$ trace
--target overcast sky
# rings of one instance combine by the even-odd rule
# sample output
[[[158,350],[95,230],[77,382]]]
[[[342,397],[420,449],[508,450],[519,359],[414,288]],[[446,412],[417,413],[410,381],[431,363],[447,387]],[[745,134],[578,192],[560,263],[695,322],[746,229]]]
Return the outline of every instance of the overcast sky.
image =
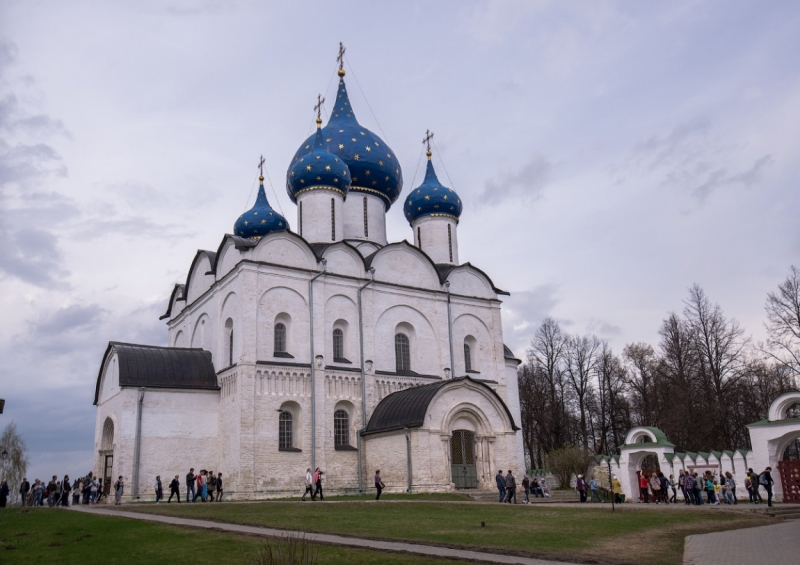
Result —
[[[349,94],[360,123],[384,137],[402,163],[406,192],[419,182],[424,130],[435,131],[438,178],[458,191],[465,205],[459,228],[460,258],[484,269],[498,286],[513,293],[504,303],[505,340],[521,357],[536,325],[547,315],[561,319],[570,332],[598,334],[619,351],[630,341],[656,342],[659,324],[669,311],[682,309],[688,286],[697,283],[757,340],[763,339],[763,300],[798,261],[800,196],[800,3],[794,2],[290,2],[282,3],[222,1],[42,2],[4,0],[0,7],[0,395],[8,400],[0,425],[16,420],[32,452],[30,478],[85,473],[91,464],[95,412],[92,402],[99,364],[108,340],[166,344],[166,326],[159,320],[174,282],[183,282],[196,249],[214,249],[255,197],[258,156],[263,153],[274,190],[267,195],[295,227],[295,210],[282,187],[289,160],[313,126],[316,93],[334,97],[337,42],[346,43]],[[389,240],[413,239],[399,202],[388,213]]]

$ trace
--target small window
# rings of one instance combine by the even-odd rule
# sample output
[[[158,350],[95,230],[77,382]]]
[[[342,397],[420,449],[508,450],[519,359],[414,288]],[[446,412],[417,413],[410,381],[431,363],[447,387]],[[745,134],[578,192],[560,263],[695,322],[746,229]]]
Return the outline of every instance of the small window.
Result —
[[[299,204],[299,234],[302,238],[303,232],[303,204],[301,201]]]
[[[228,366],[232,366],[234,364],[233,349],[234,337],[233,328],[231,328],[229,332],[228,349],[228,359],[229,361]]]
[[[408,337],[404,334],[398,333],[395,337],[396,371],[397,373],[408,372],[411,370],[410,359],[410,346]]]
[[[335,222],[335,199],[331,197],[331,217],[332,241],[336,241]]]
[[[349,429],[349,414],[344,410],[335,410],[334,417],[334,436],[335,446],[350,446]]]
[[[337,328],[333,330],[333,355],[335,360],[344,358],[344,338],[343,331]]]
[[[418,247],[420,250],[422,246],[421,237],[421,231],[419,226],[418,225],[417,232],[417,239]]]
[[[364,237],[369,237],[368,226],[368,203],[367,198],[365,195],[363,198],[363,209],[364,231]]]
[[[465,372],[471,372],[472,370],[471,354],[470,347],[466,342],[464,345],[464,352]]]
[[[293,448],[293,417],[291,413],[286,411],[281,411],[279,417],[279,449],[286,450]]]
[[[280,322],[275,324],[274,331],[274,353],[286,353],[286,326]]]
[[[452,239],[451,226],[452,225],[448,224],[448,237],[449,253],[449,257],[450,263],[453,263],[453,258]]]

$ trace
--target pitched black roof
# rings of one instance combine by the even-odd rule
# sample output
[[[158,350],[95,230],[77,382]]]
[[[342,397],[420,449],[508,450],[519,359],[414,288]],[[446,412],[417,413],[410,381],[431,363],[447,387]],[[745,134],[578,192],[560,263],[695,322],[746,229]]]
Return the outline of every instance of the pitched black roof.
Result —
[[[515,357],[514,353],[513,352],[508,346],[504,344],[503,346],[504,348],[504,358],[506,359],[513,360],[517,362],[519,365],[522,361]]]
[[[115,342],[109,342],[98,376],[94,404],[98,402],[101,377],[108,358],[115,351],[118,357],[119,379],[119,387],[142,387],[217,390],[218,386],[210,352],[200,349],[163,347]]]
[[[443,380],[435,383],[411,388],[392,393],[384,398],[373,411],[368,424],[362,435],[367,435],[406,428],[419,427],[423,425],[429,404],[440,389],[455,382],[468,381],[484,388],[500,402],[504,409],[514,430],[518,430],[511,414],[506,405],[496,392],[485,384],[465,376],[459,378]]]

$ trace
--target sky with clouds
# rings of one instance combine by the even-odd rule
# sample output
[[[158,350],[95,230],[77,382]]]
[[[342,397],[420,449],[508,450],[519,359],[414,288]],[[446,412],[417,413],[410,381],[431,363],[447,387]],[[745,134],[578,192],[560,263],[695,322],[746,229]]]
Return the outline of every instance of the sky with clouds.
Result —
[[[696,282],[757,340],[763,339],[763,299],[798,261],[800,194],[800,5],[796,2],[369,2],[246,2],[242,1],[38,2],[7,0],[0,7],[0,395],[8,400],[0,425],[16,420],[32,452],[29,477],[84,473],[90,464],[94,425],[93,394],[101,357],[109,340],[164,344],[167,333],[161,321],[173,283],[183,281],[196,249],[213,249],[254,199],[258,157],[263,154],[272,184],[267,196],[294,224],[295,210],[281,186],[290,158],[312,129],[317,92],[332,98],[338,41],[347,45],[348,90],[359,121],[387,140],[404,167],[405,191],[421,181],[422,138],[427,128],[435,132],[435,162],[441,180],[458,191],[465,205],[459,228],[460,258],[484,269],[498,286],[513,293],[504,303],[505,341],[521,356],[537,324],[546,316],[558,317],[572,333],[596,333],[618,350],[631,341],[656,341],[659,322],[672,310],[680,310],[689,286]],[[388,213],[389,240],[413,238],[398,203]]]

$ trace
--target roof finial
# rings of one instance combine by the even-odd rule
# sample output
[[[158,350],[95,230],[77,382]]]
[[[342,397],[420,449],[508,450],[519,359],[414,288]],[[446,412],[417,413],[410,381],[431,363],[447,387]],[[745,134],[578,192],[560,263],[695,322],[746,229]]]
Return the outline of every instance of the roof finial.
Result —
[[[345,76],[345,72],[343,68],[344,60],[344,56],[346,49],[340,41],[339,48],[339,52],[336,60],[339,64],[338,76],[342,77]]]
[[[317,113],[316,121],[318,129],[321,128],[322,121],[321,118],[321,111],[322,105],[326,100],[320,95],[322,94],[318,94],[318,99],[317,103],[314,107],[314,109]]]
[[[258,167],[260,171],[259,182],[263,185],[264,176],[263,175],[263,165],[265,162],[263,155],[261,155]]]
[[[426,130],[426,135],[422,142],[427,145],[427,150],[426,154],[429,161],[431,160],[432,155],[430,143],[434,135],[434,133],[429,130]]]

